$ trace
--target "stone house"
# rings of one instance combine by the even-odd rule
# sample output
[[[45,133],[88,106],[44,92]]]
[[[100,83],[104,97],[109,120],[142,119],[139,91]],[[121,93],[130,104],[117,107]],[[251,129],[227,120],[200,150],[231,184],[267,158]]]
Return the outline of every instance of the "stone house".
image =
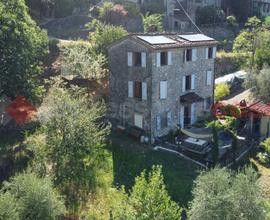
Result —
[[[169,131],[195,123],[198,117],[204,115],[210,108],[213,99],[214,77],[214,60],[216,52],[217,41],[202,34],[186,34],[182,35],[174,34],[142,34],[138,35],[134,34],[126,37],[114,43],[108,48],[110,77],[109,75],[110,93],[110,117],[114,125],[120,125],[124,128],[129,127],[134,127],[153,138],[167,135]]]

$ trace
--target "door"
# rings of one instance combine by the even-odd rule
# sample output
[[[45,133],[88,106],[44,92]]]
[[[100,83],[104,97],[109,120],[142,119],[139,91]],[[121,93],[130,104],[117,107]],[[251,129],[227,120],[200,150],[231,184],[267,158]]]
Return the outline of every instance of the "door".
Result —
[[[184,125],[190,125],[191,123],[191,107],[192,106],[188,105],[184,107]]]

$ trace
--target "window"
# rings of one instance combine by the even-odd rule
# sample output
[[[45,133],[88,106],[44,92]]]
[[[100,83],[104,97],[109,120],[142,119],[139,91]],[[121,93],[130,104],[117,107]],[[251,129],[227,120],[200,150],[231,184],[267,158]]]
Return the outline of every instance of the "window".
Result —
[[[192,49],[187,49],[186,52],[186,60],[187,62],[192,61]]]
[[[128,97],[131,98],[135,97],[136,98],[143,100],[147,100],[147,83],[145,82],[135,81],[137,82],[129,81],[128,82]]]
[[[161,55],[161,65],[168,65],[168,53],[166,52],[162,52],[160,53]]]
[[[187,91],[191,90],[191,75],[189,75],[185,77],[185,91]]]
[[[143,116],[139,114],[136,114],[135,112],[134,117],[134,126],[141,128],[143,128]]]
[[[146,67],[146,53],[144,52],[128,52],[128,56],[127,60],[129,68],[130,67],[135,66],[142,67]]]
[[[138,81],[136,81],[134,85],[135,85],[134,88],[134,97],[137,98],[141,99],[142,97],[142,83]]]
[[[142,62],[142,57],[141,53],[137,52],[133,53],[133,65],[136,66],[141,66],[142,64],[141,60]]]
[[[160,84],[159,88],[160,94],[160,99],[166,99],[167,97],[167,81],[161,81]]]
[[[212,59],[213,57],[213,48],[211,46],[208,50],[208,59]]]
[[[170,111],[166,112],[165,112],[157,116],[156,121],[157,119],[157,130],[159,130],[169,127],[173,126],[172,125],[172,112]]]

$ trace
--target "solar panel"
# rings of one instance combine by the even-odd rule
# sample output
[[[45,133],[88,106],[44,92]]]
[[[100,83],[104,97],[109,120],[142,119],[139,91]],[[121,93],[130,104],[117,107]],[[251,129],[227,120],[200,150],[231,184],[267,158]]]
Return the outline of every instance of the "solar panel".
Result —
[[[189,35],[177,35],[181,38],[191,42],[206,41],[213,41],[214,39],[202,34],[193,34]]]
[[[139,39],[140,37],[140,39],[149,43],[153,45],[158,44],[172,44],[177,42],[167,37],[163,36],[138,36]]]

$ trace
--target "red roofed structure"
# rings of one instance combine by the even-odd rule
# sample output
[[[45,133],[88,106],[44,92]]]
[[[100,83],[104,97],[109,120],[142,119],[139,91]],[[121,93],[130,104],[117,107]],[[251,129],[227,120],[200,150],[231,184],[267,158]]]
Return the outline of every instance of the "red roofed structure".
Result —
[[[249,110],[256,113],[261,114],[265,116],[270,116],[270,104],[264,104],[263,102],[259,101],[260,102],[256,102],[252,104],[249,106]]]
[[[5,108],[5,110],[15,121],[18,125],[21,125],[27,122],[37,111],[37,110],[32,104],[28,102],[26,98],[22,96],[18,96],[12,103]]]

